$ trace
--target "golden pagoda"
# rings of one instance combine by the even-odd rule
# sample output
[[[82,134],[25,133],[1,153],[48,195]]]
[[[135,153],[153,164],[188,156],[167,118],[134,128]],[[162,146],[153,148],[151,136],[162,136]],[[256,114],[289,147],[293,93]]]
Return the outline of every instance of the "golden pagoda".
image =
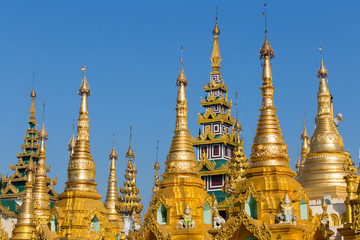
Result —
[[[116,164],[115,160],[119,159],[115,149],[115,134],[112,139],[113,139],[113,146],[111,152],[109,156],[110,164],[110,169],[109,176],[107,193],[106,198],[104,204],[108,212],[107,213],[108,219],[109,221],[112,225],[113,235],[116,235],[121,231],[122,227],[122,217],[116,210],[116,204],[119,203],[119,196],[117,188]]]
[[[265,40],[260,52],[260,57],[263,69],[262,78],[263,83],[261,88],[262,94],[262,104],[256,132],[253,143],[251,155],[249,160],[250,164],[249,168],[245,172],[245,179],[240,182],[236,187],[235,192],[236,197],[232,203],[229,209],[230,218],[228,218],[225,225],[218,232],[214,232],[214,239],[324,239],[325,231],[320,223],[319,216],[313,218],[310,213],[307,196],[300,184],[294,179],[295,175],[289,164],[290,159],[287,152],[287,146],[282,135],[274,104],[273,93],[275,88],[272,83],[271,60],[274,56],[274,52],[269,43],[267,37],[267,30],[265,30]],[[265,5],[265,24],[266,22],[266,3]]]
[[[33,174],[35,171],[35,167],[32,161],[30,161],[26,169],[27,174],[26,179],[25,194],[18,219],[17,223],[13,231],[12,240],[21,239],[23,240],[28,239],[33,239],[37,236],[37,232],[36,227],[34,221],[34,215],[33,192]]]
[[[100,200],[102,196],[96,191],[95,172],[95,164],[91,155],[89,141],[89,129],[88,106],[87,99],[90,94],[90,88],[87,81],[86,74],[86,66],[80,70],[84,71],[84,76],[79,91],[81,97],[81,101],[77,129],[77,134],[74,152],[71,157],[68,164],[68,177],[65,189],[63,193],[59,195],[59,200],[51,211],[51,216],[53,216],[52,227],[56,233],[58,239],[66,238],[69,239],[116,239],[112,234],[112,226],[108,220],[108,212],[104,205]]]
[[[324,196],[329,195],[333,198],[346,198],[346,184],[343,177],[351,173],[356,173],[356,169],[353,167],[353,163],[348,152],[344,151],[344,144],[341,136],[334,122],[332,97],[329,91],[326,78],[328,74],[323,62],[323,57],[321,51],[321,65],[318,74],[320,81],[318,96],[318,109],[316,117],[316,127],[311,139],[309,152],[306,156],[303,167],[297,179],[305,189],[309,198],[312,199],[323,199]]]
[[[161,179],[158,183],[159,189],[152,197],[149,209],[144,218],[144,223],[139,234],[135,239],[147,240],[154,239],[207,239],[211,236],[207,234],[207,230],[211,228],[212,220],[212,200],[204,188],[206,184],[202,180],[198,171],[196,158],[192,144],[192,140],[188,129],[186,87],[188,83],[183,68],[181,58],[181,70],[176,82],[178,89],[176,111],[176,119],[174,135],[168,156],[167,157],[165,171]]]
[[[235,149],[240,143],[237,138],[236,133],[232,127],[236,124],[240,124],[238,118],[236,123],[233,115],[231,113],[232,101],[228,101],[228,88],[219,70],[221,68],[220,64],[221,60],[219,45],[220,28],[219,28],[216,15],[216,21],[215,26],[212,32],[214,42],[211,57],[210,56],[212,70],[209,83],[204,85],[205,99],[201,98],[201,106],[206,109],[204,113],[198,113],[199,135],[193,139],[193,146],[197,148],[198,169],[202,178],[205,182],[208,193],[215,196],[219,204],[218,209],[221,215],[225,218],[226,214],[226,209],[230,204],[229,200],[222,190],[225,181],[226,175],[229,171],[229,161],[233,155]]]
[[[44,113],[43,114],[43,120],[42,127],[39,133],[39,138],[41,142],[39,151],[38,160],[38,164],[35,176],[35,182],[33,190],[34,207],[34,211],[35,219],[36,223],[45,227],[47,227],[47,224],[50,220],[50,204],[48,192],[46,170],[45,161],[46,157],[45,148],[45,140],[48,140],[48,135],[45,128]],[[45,107],[45,101],[44,103],[44,109]]]

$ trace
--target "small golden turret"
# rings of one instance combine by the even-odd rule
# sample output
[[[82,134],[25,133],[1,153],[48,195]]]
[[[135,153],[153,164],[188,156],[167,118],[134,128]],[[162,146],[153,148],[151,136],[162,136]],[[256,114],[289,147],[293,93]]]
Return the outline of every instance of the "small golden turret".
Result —
[[[153,170],[155,171],[154,184],[153,190],[152,190],[154,194],[159,190],[158,184],[159,178],[159,173],[158,173],[160,169],[160,166],[158,160],[158,145],[159,141],[157,141],[157,148],[156,146],[157,151],[156,158],[156,162],[155,162]]]
[[[33,239],[34,233],[36,234],[36,228],[34,224],[34,216],[33,193],[33,175],[36,169],[32,161],[29,161],[26,171],[27,173],[25,190],[25,194],[18,219],[17,223],[14,228],[13,233],[12,240],[19,239]]]
[[[35,183],[33,191],[34,205],[34,210],[35,218],[40,225],[49,223],[50,213],[50,204],[48,191],[47,186],[47,181],[45,161],[46,157],[45,148],[45,141],[48,140],[48,135],[45,128],[44,117],[44,113],[42,114],[43,120],[42,127],[39,133],[39,137],[41,142],[38,156],[38,164],[35,177]],[[44,110],[45,108],[45,100],[44,102]]]
[[[129,148],[126,154],[126,158],[128,158],[128,162],[125,175],[124,187],[120,187],[120,193],[122,194],[119,198],[119,202],[116,206],[116,211],[127,216],[131,216],[134,210],[137,215],[139,215],[143,208],[143,204],[139,203],[142,199],[139,194],[139,190],[136,185],[136,176],[137,170],[134,162],[135,158],[135,154],[132,148],[131,143],[131,139],[132,135],[131,133],[132,127],[130,127],[130,141]]]
[[[75,119],[73,119],[73,129],[72,136],[69,142],[68,147],[69,154],[70,158],[71,158],[75,150],[75,142],[76,144],[74,131],[75,127]]]
[[[122,218],[120,214],[116,211],[116,205],[119,201],[119,197],[117,187],[116,165],[116,161],[118,158],[118,156],[115,149],[115,133],[112,138],[113,142],[113,146],[111,152],[109,156],[110,164],[110,169],[109,176],[107,193],[106,198],[104,205],[107,210],[107,215],[110,223],[114,225],[116,229],[114,229],[113,233],[117,233],[121,230],[122,224]]]
[[[344,145],[343,140],[334,123],[332,105],[332,97],[329,91],[326,78],[328,73],[324,65],[322,50],[320,47],[321,53],[321,64],[318,73],[318,77],[320,81],[318,93],[318,109],[316,119],[316,127],[313,135],[311,138],[309,152],[306,156],[305,162],[298,180],[306,190],[310,199],[322,199],[324,196],[329,195],[334,198],[346,198],[346,184],[343,178],[346,175],[352,173],[351,166],[347,169],[345,165],[352,165],[352,161],[348,153],[344,149]]]
[[[216,23],[213,32],[212,32],[214,36],[214,42],[213,49],[211,57],[212,64],[211,66],[213,70],[211,73],[212,74],[217,74],[221,75],[221,73],[219,71],[220,67],[221,68],[220,64],[221,60],[219,46],[219,40],[220,30],[217,23],[218,18],[217,15],[217,6],[216,8]]]
[[[301,153],[301,160],[299,166],[299,171],[301,171],[303,169],[305,162],[306,157],[310,150],[310,142],[309,137],[306,126],[306,121],[304,116],[304,126],[303,131],[301,135],[302,142]]]

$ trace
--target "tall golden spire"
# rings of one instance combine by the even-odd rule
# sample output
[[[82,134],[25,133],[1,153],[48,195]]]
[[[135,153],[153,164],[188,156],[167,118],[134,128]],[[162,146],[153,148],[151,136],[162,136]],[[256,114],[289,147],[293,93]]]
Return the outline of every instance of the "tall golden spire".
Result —
[[[72,136],[69,142],[68,147],[69,155],[71,158],[75,150],[75,142],[76,144],[74,131],[75,127],[75,119],[73,119],[73,123],[72,128],[73,126]]]
[[[88,109],[87,98],[90,94],[90,88],[87,81],[86,74],[86,62],[83,68],[79,68],[84,72],[84,77],[81,85],[79,90],[79,94],[81,97],[81,101],[77,129],[77,134],[74,152],[69,161],[68,168],[68,178],[64,192],[59,197],[59,199],[66,198],[68,193],[72,192],[76,195],[78,193],[88,198],[101,199],[101,195],[97,192],[96,188],[95,175],[95,164],[92,158],[90,150],[89,135],[89,126]],[[80,193],[82,192],[86,192],[86,194]]]
[[[30,114],[30,118],[29,123],[33,123],[36,124],[36,114],[35,101],[36,95],[34,85],[34,73],[33,75],[33,85],[32,90],[30,96],[32,100],[31,101]]]
[[[119,224],[122,220],[121,216],[116,210],[115,206],[119,201],[119,197],[117,187],[116,165],[116,161],[118,158],[118,156],[115,149],[115,133],[112,138],[113,142],[113,146],[111,152],[109,156],[110,164],[110,169],[109,176],[107,193],[105,202],[104,203],[105,207],[107,210],[107,214],[109,221],[113,224]]]
[[[309,153],[307,154],[305,163],[298,180],[307,192],[310,199],[322,199],[325,195],[330,195],[335,198],[346,198],[346,184],[343,178],[346,175],[352,173],[351,168],[346,168],[347,163],[352,164],[349,153],[344,150],[344,145],[343,140],[334,123],[332,105],[332,97],[329,91],[326,78],[328,73],[324,65],[322,49],[320,46],[321,64],[317,75],[320,80],[319,88],[317,96],[318,102],[318,108],[316,118],[316,127],[310,141]]]
[[[11,239],[15,240],[16,239],[32,239],[36,230],[34,223],[34,219],[33,190],[33,174],[35,171],[35,167],[32,161],[30,161],[26,168],[27,175],[26,179],[25,194],[17,222],[13,231],[13,235]]]
[[[159,141],[157,141],[157,145],[156,149],[157,151],[156,158],[156,162],[155,162],[153,170],[155,171],[154,184],[153,190],[152,190],[154,194],[159,190],[158,182],[159,180],[159,175],[158,173],[160,169],[160,166],[158,160],[158,145]]]
[[[216,6],[216,23],[213,32],[214,38],[214,42],[213,49],[211,57],[212,64],[211,66],[213,70],[211,73],[212,74],[221,74],[219,71],[220,67],[221,68],[220,64],[221,60],[219,46],[219,40],[220,30],[217,23],[218,18],[217,13],[218,6],[217,8]]]
[[[198,172],[196,167],[197,163],[195,154],[193,149],[192,142],[188,128],[187,113],[188,107],[187,109],[186,87],[188,83],[183,69],[183,60],[184,59],[180,58],[181,64],[180,72],[176,82],[178,89],[176,111],[176,121],[174,135],[171,145],[169,153],[167,157],[166,165],[164,174],[162,175],[164,179],[165,178],[175,175],[181,174],[182,175],[192,175],[199,176],[199,172]],[[181,50],[183,49],[181,46]]]
[[[44,118],[45,110],[45,102],[44,100],[43,109],[43,115],[42,113],[43,120],[42,127],[39,133],[39,137],[41,142],[39,151],[38,160],[38,164],[35,177],[35,183],[33,191],[35,220],[36,218],[40,224],[46,224],[49,222],[50,212],[50,204],[48,192],[47,187],[47,181],[45,161],[46,157],[45,150],[45,141],[48,140],[48,135],[45,128]]]
[[[89,123],[87,97],[90,95],[90,90],[86,76],[86,65],[81,70],[85,73],[79,91],[81,98],[75,146],[74,151],[70,158],[67,171],[68,175],[67,181],[65,184],[65,188],[63,193],[59,195],[59,201],[55,203],[52,211],[56,217],[56,221],[61,223],[58,228],[56,238],[77,238],[92,239],[100,236],[105,239],[110,239],[115,227],[108,221],[108,211],[100,200],[101,196],[96,189],[97,184],[95,181],[95,164],[91,155],[89,139]],[[101,224],[98,224],[100,220]]]
[[[269,43],[267,38],[266,15],[266,2],[265,5],[265,39],[261,49],[260,50],[260,59],[263,59],[263,71],[262,76],[263,84],[261,88],[262,94],[262,105],[260,109],[260,114],[255,136],[252,147],[252,151],[250,161],[250,168],[255,168],[269,166],[277,166],[286,168],[290,175],[296,174],[291,169],[289,165],[290,160],[288,156],[286,143],[285,145],[284,140],[282,135],[279,122],[276,113],[276,109],[274,106],[273,92],[275,88],[272,84],[272,75],[270,59],[274,57],[274,52]]]
[[[122,214],[129,216],[134,212],[139,215],[143,208],[143,204],[139,203],[142,199],[139,194],[139,190],[136,185],[136,176],[137,170],[134,162],[135,158],[134,152],[131,146],[132,127],[130,127],[130,142],[128,151],[126,154],[126,158],[128,158],[128,162],[125,175],[124,187],[120,187],[120,193],[122,194],[119,199],[120,201],[116,206],[117,211]]]

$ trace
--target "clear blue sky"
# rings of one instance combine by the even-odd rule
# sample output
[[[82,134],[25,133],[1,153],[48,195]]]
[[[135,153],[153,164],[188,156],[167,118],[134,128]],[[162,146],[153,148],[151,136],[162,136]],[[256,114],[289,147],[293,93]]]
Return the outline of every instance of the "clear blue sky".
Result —
[[[77,119],[80,101],[77,91],[81,83],[82,73],[79,69],[87,61],[87,74],[92,93],[89,99],[91,149],[97,172],[98,191],[105,197],[109,168],[108,156],[112,146],[111,134],[116,133],[116,148],[120,158],[117,165],[118,187],[122,186],[125,166],[125,155],[129,142],[129,126],[133,125],[133,145],[135,149],[138,172],[137,181],[145,208],[149,205],[154,174],[152,170],[156,154],[156,139],[160,141],[159,156],[162,172],[175,127],[176,80],[179,70],[179,48],[184,45],[184,69],[189,82],[187,93],[189,112],[189,127],[193,135],[198,134],[197,113],[202,110],[200,106],[200,96],[204,96],[203,85],[209,81],[210,57],[213,41],[211,33],[215,20],[215,6],[219,5],[220,49],[223,60],[221,71],[229,89],[229,97],[235,99],[235,91],[239,93],[239,117],[244,129],[245,153],[249,156],[258,118],[261,101],[261,67],[258,54],[264,38],[263,1],[223,1],[1,1],[0,6],[0,78],[1,84],[0,105],[2,132],[0,157],[2,165],[1,172],[10,173],[9,164],[17,162],[16,155],[20,150],[28,121],[33,72],[35,72],[35,81],[37,96],[37,121],[41,123],[42,100],[46,99],[46,126],[49,136],[47,144],[47,164],[51,165],[50,177],[58,176],[57,192],[61,193],[64,189],[68,159],[67,145],[72,133],[72,118]],[[302,118],[305,109],[311,135],[314,128],[313,122],[317,108],[317,91],[319,82],[316,76],[320,63],[319,45],[323,44],[325,63],[329,73],[329,87],[334,99],[334,111],[343,113],[344,119],[339,129],[354,161],[358,163],[359,130],[359,66],[360,40],[359,0],[343,1],[268,1],[268,18],[269,40],[275,52],[272,68],[275,91],[275,104],[291,160],[290,165],[294,167],[301,142],[299,138],[302,130]]]

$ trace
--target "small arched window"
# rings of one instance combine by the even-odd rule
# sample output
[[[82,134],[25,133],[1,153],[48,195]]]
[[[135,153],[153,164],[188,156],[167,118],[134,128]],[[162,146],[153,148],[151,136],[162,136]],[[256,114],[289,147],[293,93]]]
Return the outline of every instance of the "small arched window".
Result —
[[[346,221],[346,213],[342,213],[344,214],[341,214],[340,219],[340,224],[343,225]]]
[[[100,222],[96,215],[95,215],[91,221],[91,231],[96,232],[100,230]]]
[[[306,203],[303,197],[300,202],[300,216],[301,220],[308,220],[307,204]]]
[[[167,223],[167,211],[164,205],[162,204],[161,204],[157,212],[157,222],[162,225]]]
[[[57,230],[57,220],[55,216],[55,214],[51,220],[51,231],[53,232],[57,232],[58,228]]]
[[[339,219],[337,215],[335,214],[331,214],[330,216],[330,220],[329,225],[332,226],[339,226]]]
[[[211,224],[211,209],[208,203],[207,201],[203,209],[203,220],[204,224]]]
[[[252,197],[254,196],[250,195],[245,204],[245,211],[251,218],[256,219],[257,219],[257,201]]]

